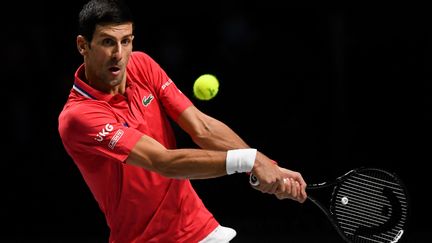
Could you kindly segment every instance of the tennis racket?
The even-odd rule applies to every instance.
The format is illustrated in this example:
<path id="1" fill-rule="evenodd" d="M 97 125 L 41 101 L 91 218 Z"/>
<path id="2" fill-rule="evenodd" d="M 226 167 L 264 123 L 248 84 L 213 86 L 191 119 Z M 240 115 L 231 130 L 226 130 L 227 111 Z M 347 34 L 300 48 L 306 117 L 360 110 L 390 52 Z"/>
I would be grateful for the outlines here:
<path id="1" fill-rule="evenodd" d="M 324 213 L 341 237 L 347 242 L 358 243 L 362 242 L 387 243 L 396 243 L 401 239 L 407 226 L 409 209 L 409 204 L 407 191 L 405 186 L 397 175 L 382 169 L 372 168 L 358 168 L 350 171 L 332 181 L 313 184 L 307 186 L 308 199 Z M 252 174 L 250 174 L 250 184 L 254 186 L 260 185 L 258 179 Z"/>

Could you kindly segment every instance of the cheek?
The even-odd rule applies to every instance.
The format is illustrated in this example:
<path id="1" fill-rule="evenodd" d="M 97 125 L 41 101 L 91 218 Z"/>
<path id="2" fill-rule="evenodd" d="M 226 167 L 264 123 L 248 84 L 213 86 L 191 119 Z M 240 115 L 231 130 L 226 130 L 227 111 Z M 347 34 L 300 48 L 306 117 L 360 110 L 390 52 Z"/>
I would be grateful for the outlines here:
<path id="1" fill-rule="evenodd" d="M 132 52 L 131 50 L 128 50 L 124 52 L 123 55 L 123 59 L 125 62 L 126 64 L 129 60 L 130 56 Z"/>
<path id="2" fill-rule="evenodd" d="M 127 58 L 128 59 L 132 52 L 132 49 L 130 48 L 125 48 L 123 54 L 124 54 L 124 58 Z"/>
<path id="3" fill-rule="evenodd" d="M 92 59 L 92 62 L 96 65 L 103 66 L 110 60 L 110 56 L 106 53 L 102 51 L 96 51 L 91 55 Z"/>

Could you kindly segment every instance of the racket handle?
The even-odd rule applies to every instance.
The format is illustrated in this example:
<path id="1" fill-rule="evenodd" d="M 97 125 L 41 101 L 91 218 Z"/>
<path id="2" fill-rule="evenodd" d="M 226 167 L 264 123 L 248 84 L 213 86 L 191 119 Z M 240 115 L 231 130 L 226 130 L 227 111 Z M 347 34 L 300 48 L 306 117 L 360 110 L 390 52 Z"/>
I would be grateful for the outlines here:
<path id="1" fill-rule="evenodd" d="M 255 176 L 251 173 L 250 172 L 249 182 L 252 186 L 256 186 L 260 185 L 260 183 L 257 177 Z M 288 178 L 284 178 L 283 181 L 285 183 L 287 182 Z"/>
<path id="2" fill-rule="evenodd" d="M 249 183 L 253 186 L 258 186 L 260 184 L 258 178 L 251 173 L 250 172 Z"/>

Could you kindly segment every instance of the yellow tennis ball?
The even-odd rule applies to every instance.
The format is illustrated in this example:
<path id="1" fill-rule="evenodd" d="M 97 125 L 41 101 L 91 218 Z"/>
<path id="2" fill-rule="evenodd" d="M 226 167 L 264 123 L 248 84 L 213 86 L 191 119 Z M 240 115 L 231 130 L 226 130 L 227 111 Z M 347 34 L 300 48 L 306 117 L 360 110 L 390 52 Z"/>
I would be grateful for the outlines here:
<path id="1" fill-rule="evenodd" d="M 219 88 L 219 82 L 217 78 L 213 75 L 209 74 L 203 74 L 195 80 L 193 87 L 193 92 L 196 98 L 200 99 L 201 100 L 209 100 L 216 96 L 218 92 Z"/>

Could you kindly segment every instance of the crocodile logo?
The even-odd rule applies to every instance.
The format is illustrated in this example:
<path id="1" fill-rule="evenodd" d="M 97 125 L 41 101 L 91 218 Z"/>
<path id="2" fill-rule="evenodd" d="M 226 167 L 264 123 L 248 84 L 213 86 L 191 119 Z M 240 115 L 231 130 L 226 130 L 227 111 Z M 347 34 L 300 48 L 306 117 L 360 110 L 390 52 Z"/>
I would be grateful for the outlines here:
<path id="1" fill-rule="evenodd" d="M 149 96 L 144 96 L 143 100 L 142 101 L 143 105 L 147 107 L 151 102 L 154 98 L 155 97 L 151 94 L 147 95 Z"/>

